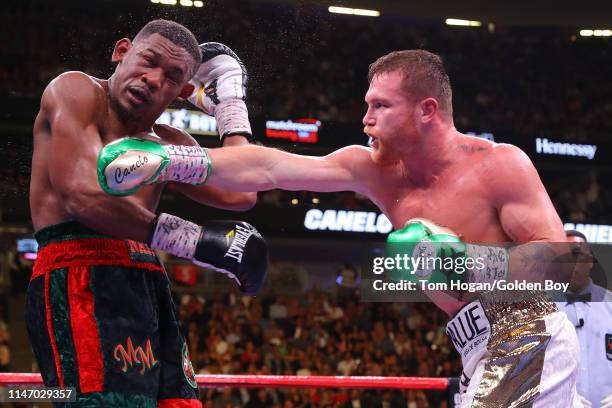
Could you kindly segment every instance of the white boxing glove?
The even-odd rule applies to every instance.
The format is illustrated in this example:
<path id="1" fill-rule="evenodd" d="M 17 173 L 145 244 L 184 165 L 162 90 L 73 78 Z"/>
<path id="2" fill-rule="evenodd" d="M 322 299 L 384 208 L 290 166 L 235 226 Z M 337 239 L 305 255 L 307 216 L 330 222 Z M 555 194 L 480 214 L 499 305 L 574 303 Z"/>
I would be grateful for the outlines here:
<path id="1" fill-rule="evenodd" d="M 240 59 L 230 48 L 223 44 L 215 42 L 208 42 L 200 45 L 202 53 L 202 63 L 190 82 L 194 87 L 192 94 L 188 97 L 188 101 L 207 114 L 215 117 L 220 138 L 236 134 L 245 135 L 251 141 L 252 133 L 248 117 L 248 112 L 245 102 L 246 97 L 247 75 L 246 69 Z"/>

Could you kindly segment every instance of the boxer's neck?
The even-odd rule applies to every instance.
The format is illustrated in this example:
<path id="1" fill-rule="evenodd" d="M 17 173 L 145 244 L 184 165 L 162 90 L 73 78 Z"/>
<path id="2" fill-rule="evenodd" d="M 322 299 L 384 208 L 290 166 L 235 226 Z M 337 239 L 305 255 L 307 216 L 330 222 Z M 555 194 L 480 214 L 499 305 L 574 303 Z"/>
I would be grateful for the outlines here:
<path id="1" fill-rule="evenodd" d="M 426 185 L 430 183 L 443 171 L 454 162 L 456 154 L 456 145 L 455 140 L 460 133 L 451 125 L 437 127 L 421 135 L 418 142 L 407 148 L 403 154 L 402 165 L 404 167 L 406 176 L 416 185 Z"/>

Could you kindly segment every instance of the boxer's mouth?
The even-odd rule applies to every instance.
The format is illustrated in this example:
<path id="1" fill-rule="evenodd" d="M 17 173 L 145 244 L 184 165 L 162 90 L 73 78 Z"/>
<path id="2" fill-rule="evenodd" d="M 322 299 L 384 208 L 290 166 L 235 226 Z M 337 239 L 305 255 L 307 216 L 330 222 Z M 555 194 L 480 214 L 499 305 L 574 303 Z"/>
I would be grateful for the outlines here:
<path id="1" fill-rule="evenodd" d="M 376 149 L 379 147 L 379 143 L 377 138 L 372 136 L 369 136 L 369 138 L 368 145 L 374 149 Z"/>
<path id="2" fill-rule="evenodd" d="M 372 147 L 373 148 L 378 148 L 379 142 L 378 143 L 378 138 L 374 135 L 373 134 L 366 131 L 367 132 L 365 132 L 369 139 L 368 142 L 368 146 Z"/>
<path id="3" fill-rule="evenodd" d="M 148 91 L 144 90 L 143 88 L 137 87 L 129 87 L 127 90 L 129 95 L 131 99 L 138 103 L 146 103 L 146 104 L 150 103 L 151 97 Z"/>

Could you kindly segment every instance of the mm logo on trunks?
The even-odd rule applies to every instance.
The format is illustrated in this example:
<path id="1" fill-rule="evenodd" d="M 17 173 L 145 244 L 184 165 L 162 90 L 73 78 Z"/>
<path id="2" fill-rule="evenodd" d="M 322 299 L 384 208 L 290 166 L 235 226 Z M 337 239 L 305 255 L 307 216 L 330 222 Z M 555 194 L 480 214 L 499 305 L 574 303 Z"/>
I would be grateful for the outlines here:
<path id="1" fill-rule="evenodd" d="M 149 339 L 146 340 L 144 349 L 140 346 L 134 348 L 131 337 L 127 337 L 126 346 L 119 344 L 115 346 L 113 354 L 116 361 L 118 361 L 122 365 L 121 369 L 124 373 L 128 371 L 128 365 L 130 368 L 135 367 L 139 370 L 140 374 L 144 374 L 146 370 L 149 370 L 158 364 L 158 360 L 156 360 L 152 350 L 151 343 Z"/>
<path id="2" fill-rule="evenodd" d="M 608 360 L 612 361 L 612 334 L 607 334 L 606 333 L 605 338 L 606 356 Z"/>

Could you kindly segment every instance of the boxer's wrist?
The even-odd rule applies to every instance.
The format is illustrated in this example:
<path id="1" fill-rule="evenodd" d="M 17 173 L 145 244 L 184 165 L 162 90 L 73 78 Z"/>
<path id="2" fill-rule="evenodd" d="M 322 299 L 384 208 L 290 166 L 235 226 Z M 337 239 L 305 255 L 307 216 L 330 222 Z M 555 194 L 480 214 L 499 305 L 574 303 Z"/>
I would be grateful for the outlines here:
<path id="1" fill-rule="evenodd" d="M 169 214 L 162 213 L 155 219 L 154 231 L 150 243 L 151 248 L 167 252 L 173 255 L 190 260 L 194 258 L 197 246 L 202 231 L 202 227 L 198 225 Z"/>
<path id="2" fill-rule="evenodd" d="M 509 267 L 509 251 L 504 247 L 470 244 L 466 244 L 466 259 L 473 259 L 471 263 L 473 266 L 466 271 L 464 281 L 472 283 L 489 283 L 493 284 L 497 281 L 507 279 Z"/>
<path id="3" fill-rule="evenodd" d="M 222 101 L 215 107 L 214 114 L 216 120 L 218 132 L 222 142 L 223 142 L 226 137 L 238 135 L 246 137 L 248 141 L 252 141 L 253 137 L 248 115 L 248 111 L 244 100 L 240 99 L 230 99 Z"/>
<path id="4" fill-rule="evenodd" d="M 197 185 L 204 184 L 212 171 L 212 165 L 206 149 L 199 146 L 173 145 L 165 145 L 163 147 L 169 158 L 169 165 L 162 170 L 157 182 L 171 181 L 188 184 Z"/>

